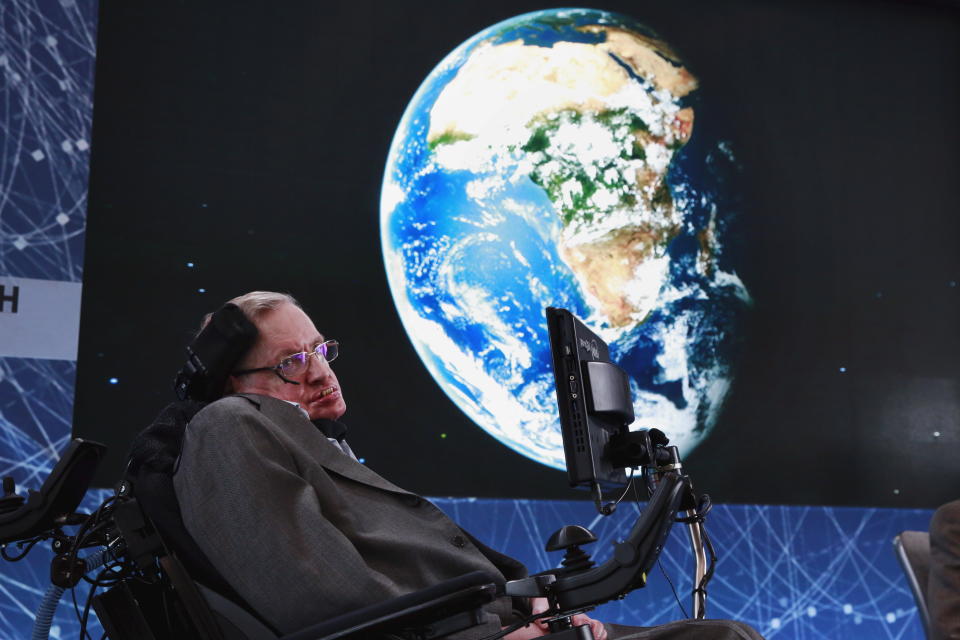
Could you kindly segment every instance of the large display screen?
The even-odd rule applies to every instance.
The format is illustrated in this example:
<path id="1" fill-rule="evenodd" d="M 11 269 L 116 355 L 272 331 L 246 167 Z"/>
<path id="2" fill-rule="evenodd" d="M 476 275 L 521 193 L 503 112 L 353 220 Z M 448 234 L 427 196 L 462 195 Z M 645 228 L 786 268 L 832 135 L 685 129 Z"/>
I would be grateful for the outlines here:
<path id="1" fill-rule="evenodd" d="M 950 454 L 960 439 L 960 196 L 957 192 L 960 18 L 949 5 L 915 3 L 767 3 L 747 2 L 598 3 L 593 10 L 561 10 L 536 2 L 380 3 L 193 3 L 175 6 L 102 3 L 99 28 L 91 175 L 74 434 L 106 442 L 113 456 L 100 472 L 104 487 L 119 479 L 129 441 L 173 398 L 171 384 L 202 315 L 255 288 L 291 292 L 343 351 L 335 365 L 347 404 L 348 439 L 365 463 L 402 487 L 430 495 L 576 498 L 566 485 L 543 308 L 569 307 L 611 346 L 611 357 L 632 375 L 637 427 L 659 427 L 679 445 L 698 487 L 719 501 L 931 507 L 954 497 L 960 474 Z"/>

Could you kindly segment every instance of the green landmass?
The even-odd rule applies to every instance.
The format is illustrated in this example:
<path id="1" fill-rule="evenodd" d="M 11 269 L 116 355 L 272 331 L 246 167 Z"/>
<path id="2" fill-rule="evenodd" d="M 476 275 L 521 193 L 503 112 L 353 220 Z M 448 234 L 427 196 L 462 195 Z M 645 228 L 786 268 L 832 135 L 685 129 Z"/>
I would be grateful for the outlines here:
<path id="1" fill-rule="evenodd" d="M 531 135 L 527 143 L 521 147 L 523 151 L 530 152 L 540 152 L 544 151 L 549 147 L 550 141 L 549 136 L 545 128 L 537 128 Z"/>
<path id="2" fill-rule="evenodd" d="M 634 181 L 632 175 L 625 177 L 617 169 L 615 160 L 596 168 L 595 177 L 590 177 L 578 158 L 549 153 L 553 137 L 561 126 L 569 124 L 579 126 L 585 121 L 596 122 L 608 130 L 621 147 L 620 160 L 646 160 L 645 152 L 635 134 L 639 132 L 649 132 L 649 126 L 627 107 L 586 114 L 576 109 L 566 109 L 544 116 L 539 116 L 529 123 L 530 136 L 520 149 L 532 156 L 534 167 L 530 176 L 533 182 L 542 188 L 560 213 L 561 220 L 565 226 L 576 220 L 590 222 L 618 208 L 636 206 L 637 198 L 633 191 Z M 592 203 L 592 198 L 600 188 L 620 194 L 616 206 L 601 207 Z M 569 198 L 564 200 L 564 185 L 572 181 L 579 183 L 580 193 L 568 192 Z M 609 169 L 614 169 L 615 180 L 608 180 L 607 174 Z"/>
<path id="3" fill-rule="evenodd" d="M 454 131 L 446 131 L 428 143 L 429 151 L 434 151 L 439 145 L 453 144 L 460 141 L 467 141 L 473 139 L 475 136 L 471 134 Z"/>
<path id="4" fill-rule="evenodd" d="M 651 199 L 651 204 L 658 207 L 662 206 L 666 206 L 670 204 L 672 200 L 669 188 L 666 183 L 662 183 L 655 191 Z"/>

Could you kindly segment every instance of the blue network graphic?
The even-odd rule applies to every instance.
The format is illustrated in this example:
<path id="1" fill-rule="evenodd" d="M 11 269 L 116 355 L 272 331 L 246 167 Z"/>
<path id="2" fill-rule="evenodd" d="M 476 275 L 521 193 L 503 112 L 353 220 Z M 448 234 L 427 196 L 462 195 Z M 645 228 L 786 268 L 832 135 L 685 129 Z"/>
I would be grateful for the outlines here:
<path id="1" fill-rule="evenodd" d="M 0 179 L 0 274 L 12 276 L 77 282 L 81 281 L 92 115 L 96 2 L 67 0 L 7 0 L 0 4 Z"/>
<path id="2" fill-rule="evenodd" d="M 97 6 L 93 0 L 3 0 L 0 4 L 0 275 L 75 282 L 81 281 L 91 131 Z M 707 525 L 721 559 L 711 588 L 707 612 L 713 617 L 740 619 L 753 625 L 767 638 L 920 639 L 923 633 L 908 589 L 891 552 L 891 538 L 902 529 L 927 529 L 930 511 L 727 505 L 714 508 Z M 38 488 L 70 438 L 76 362 L 0 357 L 0 474 L 14 476 L 20 491 Z M 558 564 L 559 558 L 542 551 L 546 538 L 562 524 L 580 524 L 592 529 L 600 539 L 591 549 L 599 560 L 606 559 L 612 541 L 625 534 L 638 507 L 623 505 L 613 518 L 598 518 L 590 503 L 513 500 L 440 499 L 438 505 L 485 542 L 526 562 L 533 572 Z M 599 610 L 596 617 L 613 622 L 649 625 L 684 617 L 681 606 L 689 610 L 691 559 L 682 527 L 677 527 L 662 557 L 662 567 L 677 589 L 680 605 L 663 574 L 655 572 L 648 587 Z M 20 563 L 0 563 L 0 639 L 29 637 L 35 609 L 49 584 L 49 552 L 39 547 Z M 55 638 L 78 638 L 80 629 L 69 593 L 62 600 L 50 635 Z M 103 499 L 104 491 L 90 493 L 82 507 L 89 511 Z M 81 609 L 86 592 L 76 593 Z"/>
<path id="3" fill-rule="evenodd" d="M 84 0 L 5 0 L 0 3 L 0 276 L 77 282 L 81 280 L 91 133 L 97 4 Z M 76 362 L 0 357 L 0 475 L 14 477 L 21 494 L 27 488 L 38 489 L 70 438 Z M 50 551 L 38 547 L 24 562 L 0 564 L 0 638 L 28 638 L 35 610 L 49 583 Z M 51 633 L 52 637 L 76 638 L 78 627 L 74 612 L 61 604 Z M 83 505 L 88 510 L 102 496 L 90 494 Z"/>
<path id="4" fill-rule="evenodd" d="M 765 638 L 832 639 L 920 639 L 924 637 L 910 591 L 893 554 L 891 540 L 902 529 L 927 529 L 931 511 L 821 507 L 720 505 L 709 514 L 706 527 L 718 554 L 717 572 L 708 589 L 707 613 L 710 618 L 736 619 L 753 625 Z M 599 540 L 587 548 L 599 562 L 608 559 L 613 541 L 625 537 L 638 512 L 638 506 L 623 504 L 611 518 L 597 515 L 591 502 L 567 501 L 490 500 L 449 498 L 434 500 L 446 513 L 489 545 L 524 561 L 532 572 L 560 565 L 561 554 L 542 551 L 549 534 L 564 524 L 579 524 L 593 531 Z M 651 573 L 647 587 L 631 593 L 625 600 L 602 606 L 594 616 L 608 622 L 647 626 L 684 618 L 690 612 L 693 560 L 684 526 L 675 525 L 657 570 Z M 676 588 L 676 598 L 664 573 Z"/>

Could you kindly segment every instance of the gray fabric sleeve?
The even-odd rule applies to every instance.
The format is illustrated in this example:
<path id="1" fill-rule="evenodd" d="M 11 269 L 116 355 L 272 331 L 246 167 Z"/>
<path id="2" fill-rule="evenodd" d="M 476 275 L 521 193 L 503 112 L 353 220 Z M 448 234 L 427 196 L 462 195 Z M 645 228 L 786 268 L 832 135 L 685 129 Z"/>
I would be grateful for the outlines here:
<path id="1" fill-rule="evenodd" d="M 225 412 L 213 404 L 188 426 L 181 463 L 174 482 L 186 527 L 208 558 L 246 601 L 284 634 L 338 614 L 401 594 L 391 579 L 370 569 L 349 541 L 325 518 L 313 488 L 298 475 L 292 456 L 265 423 L 266 418 L 253 410 Z"/>
<path id="2" fill-rule="evenodd" d="M 941 506 L 935 513 L 930 524 L 930 546 L 931 552 L 927 596 L 930 619 L 930 634 L 932 640 L 960 639 L 960 501 L 955 501 Z"/>

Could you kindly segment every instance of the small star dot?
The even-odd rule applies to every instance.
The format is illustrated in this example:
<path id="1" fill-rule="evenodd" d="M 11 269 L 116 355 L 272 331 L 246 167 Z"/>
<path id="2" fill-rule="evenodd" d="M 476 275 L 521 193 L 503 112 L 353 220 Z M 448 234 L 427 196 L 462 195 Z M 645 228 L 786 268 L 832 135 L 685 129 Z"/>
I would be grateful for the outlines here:
<path id="1" fill-rule="evenodd" d="M 65 226 L 69 221 L 69 216 L 64 213 L 61 213 L 56 216 L 56 222 L 62 226 Z"/>
<path id="2" fill-rule="evenodd" d="M 849 604 L 844 604 L 842 610 L 844 614 L 850 614 L 853 612 L 853 608 L 851 604 L 847 603 Z"/>
<path id="3" fill-rule="evenodd" d="M 899 495 L 900 491 L 899 489 L 894 489 L 893 492 L 895 495 Z"/>
<path id="4" fill-rule="evenodd" d="M 114 385 L 118 384 L 119 380 L 118 378 L 114 377 L 113 377 L 108 380 L 109 384 Z"/>
<path id="5" fill-rule="evenodd" d="M 42 150 L 38 149 L 30 153 L 30 156 L 37 162 L 41 161 L 46 157 Z"/>
<path id="6" fill-rule="evenodd" d="M 365 464 L 365 458 L 361 457 L 362 458 L 358 458 L 358 462 L 362 464 Z"/>
<path id="7" fill-rule="evenodd" d="M 941 432 L 937 431 L 934 431 L 933 434 L 934 437 L 939 437 L 941 436 Z"/>
<path id="8" fill-rule="evenodd" d="M 188 268 L 192 268 L 196 265 L 192 262 L 187 262 L 186 265 Z"/>
<path id="9" fill-rule="evenodd" d="M 22 250 L 28 246 L 28 242 L 26 240 L 23 236 L 19 236 L 13 243 L 14 247 L 18 249 L 18 250 Z"/>
<path id="10" fill-rule="evenodd" d="M 886 614 L 885 618 L 886 622 L 891 624 L 895 622 L 897 618 L 896 614 L 892 612 L 890 612 Z"/>
<path id="11" fill-rule="evenodd" d="M 847 371 L 846 367 L 840 367 L 839 370 L 840 373 L 845 373 Z"/>
<path id="12" fill-rule="evenodd" d="M 208 208 L 208 204 L 206 203 L 201 203 L 201 208 Z"/>
<path id="13" fill-rule="evenodd" d="M 445 433 L 441 433 L 440 435 L 441 439 L 445 439 L 447 436 L 447 434 Z"/>
<path id="14" fill-rule="evenodd" d="M 197 291 L 202 294 L 207 292 L 205 288 L 198 288 L 198 290 Z"/>

